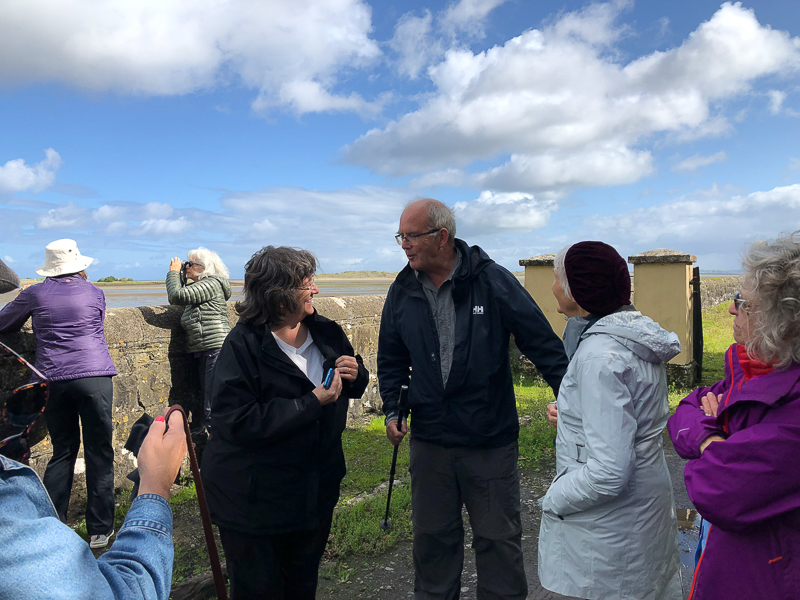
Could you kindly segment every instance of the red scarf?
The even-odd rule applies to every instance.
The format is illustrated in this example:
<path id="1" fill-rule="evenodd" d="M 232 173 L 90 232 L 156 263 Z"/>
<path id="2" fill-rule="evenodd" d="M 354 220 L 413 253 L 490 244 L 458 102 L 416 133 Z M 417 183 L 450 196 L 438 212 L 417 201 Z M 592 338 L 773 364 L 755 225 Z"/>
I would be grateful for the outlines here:
<path id="1" fill-rule="evenodd" d="M 774 370 L 774 361 L 769 363 L 755 360 L 748 355 L 745 345 L 737 344 L 736 348 L 738 359 L 744 375 L 744 383 L 755 377 L 769 373 Z"/>

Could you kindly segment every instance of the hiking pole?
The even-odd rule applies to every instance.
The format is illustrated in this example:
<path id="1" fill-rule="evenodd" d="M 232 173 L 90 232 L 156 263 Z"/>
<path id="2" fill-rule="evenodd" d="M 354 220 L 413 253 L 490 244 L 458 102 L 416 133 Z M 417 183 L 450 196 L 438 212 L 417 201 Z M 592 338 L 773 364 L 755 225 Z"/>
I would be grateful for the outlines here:
<path id="1" fill-rule="evenodd" d="M 390 471 L 385 518 L 380 523 L 381 530 L 388 530 L 392 527 L 389 518 L 389 514 L 392 490 L 395 473 L 396 465 L 400 443 L 394 446 L 393 455 Z M 407 399 L 408 385 L 402 385 L 398 402 L 398 431 L 401 430 L 403 421 L 407 407 Z"/>

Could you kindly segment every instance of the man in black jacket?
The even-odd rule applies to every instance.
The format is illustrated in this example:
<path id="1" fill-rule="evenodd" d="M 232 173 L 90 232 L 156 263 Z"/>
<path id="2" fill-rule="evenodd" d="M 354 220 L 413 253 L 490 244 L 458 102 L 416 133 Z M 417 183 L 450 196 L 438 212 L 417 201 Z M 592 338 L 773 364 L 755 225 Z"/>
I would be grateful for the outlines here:
<path id="1" fill-rule="evenodd" d="M 522 557 L 518 453 L 519 426 L 509 360 L 509 337 L 513 332 L 517 346 L 537 367 L 556 395 L 568 363 L 562 344 L 532 298 L 511 273 L 491 260 L 483 250 L 455 238 L 455 220 L 450 209 L 437 200 L 425 199 L 408 204 L 401 217 L 397 238 L 410 262 L 391 286 L 383 309 L 378 350 L 378 375 L 386 419 L 387 437 L 397 446 L 408 430 L 404 422 L 398 430 L 397 403 L 400 385 L 409 385 L 409 405 L 413 421 L 410 463 L 414 535 L 415 599 L 458 599 L 463 565 L 464 530 L 460 512 L 464 503 L 470 515 L 478 576 L 478 599 L 527 597 L 527 585 Z"/>

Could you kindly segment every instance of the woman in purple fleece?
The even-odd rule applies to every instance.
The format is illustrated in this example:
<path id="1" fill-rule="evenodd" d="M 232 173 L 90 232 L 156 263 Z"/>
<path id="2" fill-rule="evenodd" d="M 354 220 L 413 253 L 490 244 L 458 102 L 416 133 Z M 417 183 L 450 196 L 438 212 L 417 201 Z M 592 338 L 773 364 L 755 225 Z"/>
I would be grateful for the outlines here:
<path id="1" fill-rule="evenodd" d="M 734 316 L 733 331 L 735 342 L 725 354 L 725 379 L 710 387 L 700 388 L 682 400 L 667 426 L 677 453 L 690 460 L 685 469 L 686 489 L 697 510 L 711 525 L 703 552 L 696 569 L 690 599 L 762 600 L 787 600 L 798 597 L 800 590 L 800 235 L 796 234 L 770 242 L 755 242 L 743 260 L 744 281 L 728 311 Z"/>
<path id="2" fill-rule="evenodd" d="M 46 277 L 45 282 L 22 289 L 17 298 L 0 310 L 0 333 L 18 331 L 30 316 L 37 345 L 35 366 L 51 381 L 45 416 L 53 447 L 53 453 L 42 479 L 60 519 L 66 521 L 76 459 L 80 446 L 80 421 L 83 431 L 87 492 L 86 524 L 92 548 L 105 547 L 113 531 L 114 501 L 114 482 L 111 410 L 113 393 L 111 377 L 117 374 L 109 355 L 104 332 L 105 300 L 103 292 L 86 279 L 85 269 L 93 262 L 92 258 L 81 255 L 75 240 L 64 239 L 51 242 L 46 248 L 46 262 L 35 272 Z"/>

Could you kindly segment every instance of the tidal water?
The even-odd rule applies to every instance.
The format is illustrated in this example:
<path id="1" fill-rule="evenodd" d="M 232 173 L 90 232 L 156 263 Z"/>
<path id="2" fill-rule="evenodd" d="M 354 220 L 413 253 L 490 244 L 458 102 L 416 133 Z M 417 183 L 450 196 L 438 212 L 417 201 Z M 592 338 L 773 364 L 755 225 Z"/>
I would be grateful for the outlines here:
<path id="1" fill-rule="evenodd" d="M 105 286 L 101 288 L 105 295 L 107 308 L 167 305 L 168 301 L 164 285 L 133 285 Z M 320 290 L 318 297 L 337 297 L 361 295 L 386 295 L 392 280 L 343 280 L 327 281 L 318 279 L 317 283 Z M 234 282 L 232 286 L 233 295 L 229 301 L 234 302 L 242 297 L 242 282 Z M 0 294 L 0 308 L 14 299 L 17 294 L 16 290 L 5 294 Z"/>

